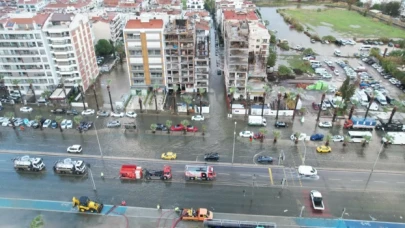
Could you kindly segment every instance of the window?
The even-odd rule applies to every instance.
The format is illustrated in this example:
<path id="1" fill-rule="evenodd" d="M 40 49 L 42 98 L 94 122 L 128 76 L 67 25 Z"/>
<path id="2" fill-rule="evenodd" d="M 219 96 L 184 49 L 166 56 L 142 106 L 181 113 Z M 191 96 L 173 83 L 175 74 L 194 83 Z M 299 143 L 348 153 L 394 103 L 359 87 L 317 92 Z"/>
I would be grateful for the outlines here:
<path id="1" fill-rule="evenodd" d="M 263 39 L 263 43 L 267 43 L 267 39 Z"/>
<path id="2" fill-rule="evenodd" d="M 256 45 L 256 48 L 259 48 L 259 45 Z"/>
<path id="3" fill-rule="evenodd" d="M 143 65 L 130 65 L 132 66 L 132 70 L 144 70 L 144 69 Z"/>
<path id="4" fill-rule="evenodd" d="M 257 39 L 256 42 L 260 42 L 260 39 Z"/>

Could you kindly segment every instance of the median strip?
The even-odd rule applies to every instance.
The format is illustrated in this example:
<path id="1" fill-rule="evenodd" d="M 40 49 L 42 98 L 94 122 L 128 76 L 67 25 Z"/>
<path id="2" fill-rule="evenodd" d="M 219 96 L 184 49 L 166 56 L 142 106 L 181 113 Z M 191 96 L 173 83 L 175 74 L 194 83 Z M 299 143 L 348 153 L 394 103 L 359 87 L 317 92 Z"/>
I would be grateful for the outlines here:
<path id="1" fill-rule="evenodd" d="M 271 185 L 274 185 L 273 179 L 272 172 L 271 168 L 268 168 L 269 172 L 270 181 Z"/>

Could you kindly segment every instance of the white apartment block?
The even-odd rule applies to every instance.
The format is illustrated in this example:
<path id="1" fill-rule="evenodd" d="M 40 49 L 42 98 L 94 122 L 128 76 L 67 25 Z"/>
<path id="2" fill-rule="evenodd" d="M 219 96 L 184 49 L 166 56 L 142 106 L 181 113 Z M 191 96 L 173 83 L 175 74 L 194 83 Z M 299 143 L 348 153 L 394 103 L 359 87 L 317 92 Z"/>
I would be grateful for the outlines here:
<path id="1" fill-rule="evenodd" d="M 27 12 L 37 12 L 43 9 L 48 3 L 48 1 L 44 0 L 18 0 L 17 3 L 17 7 L 19 10 L 23 10 Z"/>
<path id="2" fill-rule="evenodd" d="M 24 93 L 30 92 L 29 87 L 31 79 L 36 94 L 39 94 L 46 90 L 52 90 L 58 82 L 55 71 L 54 63 L 50 55 L 47 36 L 41 31 L 50 15 L 46 14 L 35 15 L 27 13 L 24 18 L 23 15 L 10 15 L 10 18 L 0 20 L 0 74 L 4 76 L 4 81 L 9 90 L 13 90 L 13 80 L 19 80 L 20 89 Z"/>
<path id="3" fill-rule="evenodd" d="M 104 13 L 100 16 L 94 16 L 91 18 L 92 22 L 92 30 L 95 37 L 95 43 L 96 43 L 101 39 L 111 40 L 114 42 L 121 40 L 122 38 L 123 27 L 125 23 L 125 17 L 124 15 L 120 13 L 111 12 L 109 13 Z"/>
<path id="4" fill-rule="evenodd" d="M 164 50 L 165 50 L 163 39 L 165 19 L 152 19 L 147 15 L 141 15 L 140 19 L 129 19 L 125 25 L 123 34 L 127 61 L 127 66 L 129 74 L 129 84 L 131 88 L 131 93 L 134 94 L 146 95 L 148 91 L 152 89 L 155 84 L 161 89 L 166 88 L 167 83 L 166 82 Z"/>
<path id="5" fill-rule="evenodd" d="M 50 56 L 55 66 L 56 77 L 58 78 L 58 83 L 61 78 L 63 78 L 66 86 L 81 85 L 85 91 L 88 89 L 92 78 L 96 78 L 99 74 L 99 69 L 97 65 L 90 25 L 88 17 L 80 14 L 69 14 L 53 13 L 48 19 L 43 27 L 43 31 L 47 38 L 47 46 L 49 44 Z"/>
<path id="6" fill-rule="evenodd" d="M 204 10 L 204 0 L 187 0 L 186 4 L 187 8 L 187 10 Z"/>

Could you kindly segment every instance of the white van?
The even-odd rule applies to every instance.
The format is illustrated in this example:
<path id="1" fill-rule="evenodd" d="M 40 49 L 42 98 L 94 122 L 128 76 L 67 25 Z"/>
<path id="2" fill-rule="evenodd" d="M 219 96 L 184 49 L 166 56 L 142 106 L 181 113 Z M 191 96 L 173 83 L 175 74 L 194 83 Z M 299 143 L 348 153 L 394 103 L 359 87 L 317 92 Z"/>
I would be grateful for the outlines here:
<path id="1" fill-rule="evenodd" d="M 300 176 L 310 177 L 317 176 L 317 170 L 311 166 L 308 166 L 302 165 L 298 167 L 298 172 Z"/>
<path id="2" fill-rule="evenodd" d="M 361 46 L 359 50 L 362 51 L 367 51 L 371 49 L 373 47 L 369 45 L 364 45 L 362 46 Z"/>
<path id="3" fill-rule="evenodd" d="M 310 64 L 313 65 L 313 64 L 317 65 L 321 65 L 321 62 L 316 60 L 310 60 Z"/>
<path id="4" fill-rule="evenodd" d="M 316 74 L 320 74 L 325 73 L 328 71 L 324 68 L 316 68 L 315 71 Z"/>
<path id="5" fill-rule="evenodd" d="M 335 49 L 334 54 L 335 56 L 340 57 L 341 55 L 341 51 L 337 49 Z"/>

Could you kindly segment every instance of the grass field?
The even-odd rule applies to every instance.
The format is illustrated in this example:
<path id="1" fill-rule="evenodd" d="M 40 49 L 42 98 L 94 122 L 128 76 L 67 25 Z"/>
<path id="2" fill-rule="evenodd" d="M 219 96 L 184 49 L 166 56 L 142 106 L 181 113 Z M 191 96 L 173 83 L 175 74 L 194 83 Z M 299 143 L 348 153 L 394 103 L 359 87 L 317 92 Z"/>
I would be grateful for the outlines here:
<path id="1" fill-rule="evenodd" d="M 296 19 L 303 24 L 313 26 L 329 26 L 324 24 L 325 23 L 329 24 L 333 30 L 348 37 L 365 38 L 378 38 L 382 37 L 395 38 L 405 38 L 405 30 L 392 26 L 386 24 L 370 17 L 365 17 L 354 11 L 349 11 L 345 9 L 325 9 L 319 12 L 317 10 L 299 9 L 300 10 L 292 9 L 283 11 L 288 15 Z"/>
<path id="2" fill-rule="evenodd" d="M 292 69 L 299 69 L 305 73 L 314 73 L 314 71 L 309 64 L 309 63 L 302 60 L 302 56 L 300 55 L 292 55 L 290 56 L 283 56 L 284 58 Z"/>

